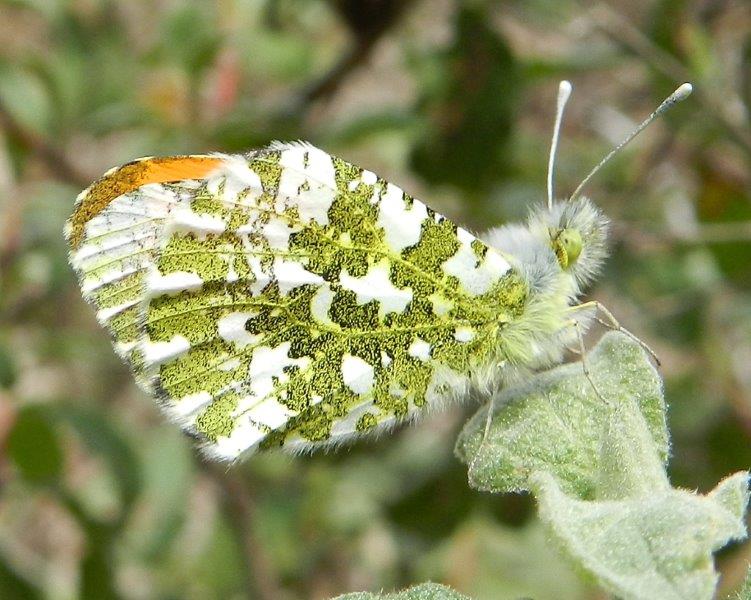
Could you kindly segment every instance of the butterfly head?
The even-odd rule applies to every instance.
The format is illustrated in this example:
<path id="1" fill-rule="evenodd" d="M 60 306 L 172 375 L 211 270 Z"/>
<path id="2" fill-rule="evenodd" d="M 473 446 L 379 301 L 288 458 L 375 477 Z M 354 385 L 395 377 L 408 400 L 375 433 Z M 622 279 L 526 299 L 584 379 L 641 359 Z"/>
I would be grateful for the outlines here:
<path id="1" fill-rule="evenodd" d="M 482 238 L 491 246 L 512 257 L 533 292 L 547 294 L 555 290 L 562 290 L 571 297 L 577 296 L 583 287 L 595 278 L 607 255 L 608 220 L 600 209 L 587 198 L 583 197 L 572 201 L 559 201 L 541 205 L 532 210 L 526 224 L 509 224 L 489 230 Z"/>
<path id="2" fill-rule="evenodd" d="M 692 86 L 687 83 L 680 86 L 620 143 L 616 146 L 591 170 L 566 201 L 555 202 L 553 187 L 555 160 L 564 109 L 572 91 L 571 83 L 564 81 L 559 86 L 556 115 L 548 163 L 547 190 L 547 206 L 532 213 L 529 223 L 529 231 L 539 244 L 540 239 L 552 250 L 559 268 L 573 277 L 576 293 L 595 276 L 606 256 L 605 242 L 607 237 L 608 221 L 597 207 L 588 199 L 580 195 L 581 191 L 596 173 L 614 156 L 656 118 L 692 92 Z"/>
<path id="3" fill-rule="evenodd" d="M 587 285 L 597 273 L 607 255 L 606 244 L 608 229 L 608 220 L 599 208 L 587 198 L 583 197 L 574 201 L 558 202 L 534 212 L 530 217 L 529 228 L 551 249 L 560 270 L 571 275 L 579 286 Z"/>

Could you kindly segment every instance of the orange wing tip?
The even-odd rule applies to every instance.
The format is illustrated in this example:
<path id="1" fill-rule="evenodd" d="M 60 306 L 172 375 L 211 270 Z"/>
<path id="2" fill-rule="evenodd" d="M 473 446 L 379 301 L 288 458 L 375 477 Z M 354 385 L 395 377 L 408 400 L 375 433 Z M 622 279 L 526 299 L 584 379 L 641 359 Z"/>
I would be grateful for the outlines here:
<path id="1" fill-rule="evenodd" d="M 170 157 L 149 157 L 136 160 L 108 171 L 88 188 L 80 193 L 76 200 L 76 207 L 66 227 L 66 237 L 72 250 L 76 250 L 82 241 L 86 223 L 105 209 L 116 198 L 149 183 L 166 183 L 192 179 L 204 179 L 222 163 L 223 159 L 219 157 L 200 155 L 187 155 Z"/>

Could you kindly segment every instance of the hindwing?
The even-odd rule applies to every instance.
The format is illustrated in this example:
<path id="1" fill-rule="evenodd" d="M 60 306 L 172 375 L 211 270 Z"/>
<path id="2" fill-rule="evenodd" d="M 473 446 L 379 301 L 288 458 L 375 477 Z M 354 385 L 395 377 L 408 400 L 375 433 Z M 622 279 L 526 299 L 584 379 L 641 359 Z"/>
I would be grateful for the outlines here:
<path id="1" fill-rule="evenodd" d="M 84 297 L 96 307 L 99 321 L 111 331 L 117 351 L 129 361 L 139 382 L 159 399 L 166 412 L 189 432 L 199 437 L 209 455 L 229 461 L 254 449 L 281 445 L 295 449 L 333 443 L 404 420 L 446 399 L 465 394 L 473 372 L 493 361 L 499 329 L 523 311 L 529 291 L 508 258 L 376 175 L 304 143 L 276 144 L 247 155 L 221 155 L 144 159 L 112 171 L 81 195 L 67 228 L 72 264 L 78 273 Z"/>

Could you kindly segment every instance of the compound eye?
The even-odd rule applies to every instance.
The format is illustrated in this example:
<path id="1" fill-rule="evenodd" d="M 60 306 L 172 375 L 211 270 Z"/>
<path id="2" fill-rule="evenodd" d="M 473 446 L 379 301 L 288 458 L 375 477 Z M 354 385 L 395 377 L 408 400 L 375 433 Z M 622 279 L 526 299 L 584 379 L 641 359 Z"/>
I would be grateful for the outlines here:
<path id="1" fill-rule="evenodd" d="M 566 269 L 572 266 L 581 254 L 583 243 L 581 235 L 579 231 L 575 229 L 563 229 L 556 232 L 552 237 L 552 246 L 561 268 Z"/>
<path id="2" fill-rule="evenodd" d="M 581 253 L 583 244 L 581 235 L 579 231 L 575 229 L 565 229 L 561 232 L 560 239 L 561 243 L 565 249 L 568 259 L 568 264 L 565 266 L 571 266 L 577 260 Z"/>

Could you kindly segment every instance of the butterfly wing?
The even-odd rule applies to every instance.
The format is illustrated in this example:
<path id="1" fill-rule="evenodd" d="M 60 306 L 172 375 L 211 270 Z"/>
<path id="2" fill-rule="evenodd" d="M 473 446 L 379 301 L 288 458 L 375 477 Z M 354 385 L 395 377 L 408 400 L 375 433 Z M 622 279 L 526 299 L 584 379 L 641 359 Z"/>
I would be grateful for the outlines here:
<path id="1" fill-rule="evenodd" d="M 219 167 L 221 160 L 208 156 L 177 156 L 165 158 L 143 158 L 111 170 L 79 195 L 72 215 L 66 225 L 66 237 L 70 246 L 70 261 L 76 270 L 84 297 L 96 307 L 98 321 L 110 331 L 117 353 L 130 361 L 137 344 L 144 338 L 143 316 L 146 304 L 146 280 L 152 273 L 166 223 L 181 199 L 177 188 L 165 184 L 179 180 L 182 190 L 198 187 L 200 179 Z M 138 381 L 148 387 L 148 381 L 137 368 Z"/>
<path id="2" fill-rule="evenodd" d="M 492 362 L 498 329 L 523 310 L 527 288 L 503 256 L 377 175 L 304 144 L 276 144 L 246 156 L 190 157 L 200 161 L 200 176 L 189 170 L 179 180 L 148 181 L 86 211 L 91 192 L 82 200 L 69 225 L 73 265 L 79 273 L 85 297 L 97 306 L 99 319 L 112 332 L 119 350 L 131 363 L 140 382 L 159 397 L 169 415 L 202 440 L 209 455 L 231 460 L 258 447 L 281 446 L 298 449 L 340 442 L 352 436 L 381 429 L 464 392 L 473 372 Z"/>

